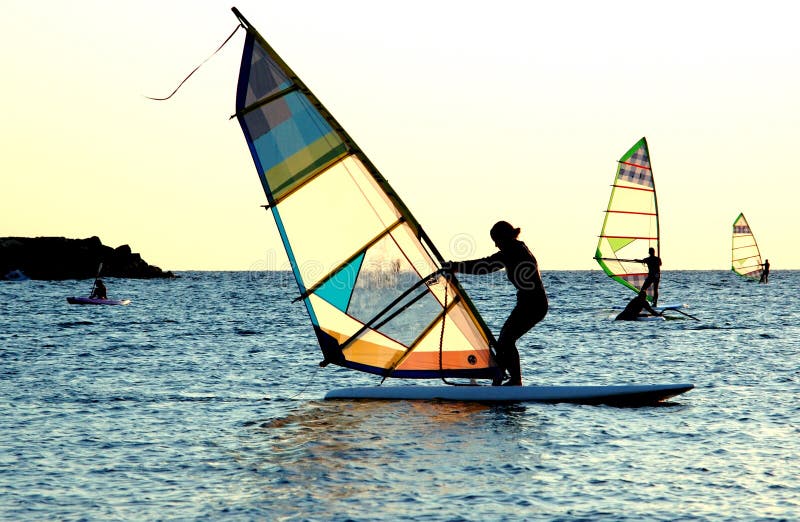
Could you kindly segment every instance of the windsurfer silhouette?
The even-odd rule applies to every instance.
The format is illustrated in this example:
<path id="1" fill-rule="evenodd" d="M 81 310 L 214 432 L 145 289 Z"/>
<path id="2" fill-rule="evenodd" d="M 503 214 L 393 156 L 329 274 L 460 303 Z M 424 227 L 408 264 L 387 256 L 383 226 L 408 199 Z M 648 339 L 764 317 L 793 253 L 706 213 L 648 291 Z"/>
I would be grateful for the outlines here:
<path id="1" fill-rule="evenodd" d="M 649 248 L 649 256 L 643 259 L 638 259 L 637 261 L 646 264 L 648 268 L 648 274 L 640 290 L 642 291 L 646 291 L 652 283 L 653 287 L 653 305 L 657 305 L 658 297 L 658 289 L 660 281 L 660 275 L 661 259 L 655 255 L 655 249 L 652 247 Z"/>
<path id="2" fill-rule="evenodd" d="M 482 275 L 504 269 L 509 280 L 517 290 L 517 300 L 516 305 L 505 322 L 497 339 L 496 354 L 498 365 L 508 372 L 510 379 L 505 385 L 510 386 L 522 386 L 520 361 L 516 341 L 546 316 L 548 309 L 548 299 L 541 278 L 537 261 L 525 244 L 517 238 L 521 230 L 504 221 L 499 221 L 490 229 L 490 235 L 499 251 L 489 257 L 461 262 L 449 262 L 445 264 L 445 270 L 455 273 Z M 493 385 L 502 385 L 502 379 L 494 379 Z"/>
<path id="3" fill-rule="evenodd" d="M 640 315 L 643 310 L 647 310 L 651 315 L 658 316 L 663 316 L 663 314 L 656 311 L 648 304 L 646 297 L 646 291 L 643 289 L 627 304 L 625 308 L 614 320 L 636 320 Z"/>
<path id="4" fill-rule="evenodd" d="M 770 268 L 770 264 L 768 259 L 766 259 L 762 266 L 762 273 L 760 278 L 759 283 L 768 283 L 769 272 Z"/>

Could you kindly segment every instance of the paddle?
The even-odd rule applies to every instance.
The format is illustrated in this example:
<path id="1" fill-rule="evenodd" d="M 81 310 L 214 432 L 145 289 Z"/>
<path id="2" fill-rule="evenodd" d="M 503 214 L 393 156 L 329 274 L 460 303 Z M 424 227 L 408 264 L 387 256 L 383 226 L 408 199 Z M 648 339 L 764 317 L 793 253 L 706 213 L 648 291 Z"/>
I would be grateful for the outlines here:
<path id="1" fill-rule="evenodd" d="M 681 310 L 673 308 L 670 308 L 667 310 L 664 311 L 675 311 L 682 314 L 683 315 L 693 319 L 697 321 L 701 321 L 698 318 L 692 315 L 681 311 Z"/>
<path id="2" fill-rule="evenodd" d="M 98 280 L 103 266 L 103 262 L 100 262 L 97 272 L 97 274 L 94 280 L 91 292 L 90 291 L 89 297 L 91 298 L 94 293 L 94 291 L 97 281 Z"/>

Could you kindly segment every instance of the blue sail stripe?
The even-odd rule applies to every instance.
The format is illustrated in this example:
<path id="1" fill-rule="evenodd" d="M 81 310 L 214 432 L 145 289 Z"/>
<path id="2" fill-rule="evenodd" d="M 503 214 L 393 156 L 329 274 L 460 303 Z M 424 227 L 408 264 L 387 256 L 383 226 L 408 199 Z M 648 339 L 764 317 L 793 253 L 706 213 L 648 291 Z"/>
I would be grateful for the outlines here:
<path id="1" fill-rule="evenodd" d="M 300 290 L 301 294 L 305 292 L 306 288 L 302 280 L 301 274 L 283 223 L 277 206 L 273 206 L 271 209 L 278 230 L 283 243 L 296 281 Z M 304 302 L 312 322 L 314 325 L 319 326 L 319 322 L 308 299 L 305 299 Z"/>
<path id="2" fill-rule="evenodd" d="M 299 93 L 294 92 L 289 94 L 284 100 L 291 111 L 291 118 L 282 122 L 257 138 L 254 144 L 266 171 L 281 163 L 288 158 L 306 148 L 319 139 L 331 133 L 333 129 L 322 118 L 310 105 Z"/>

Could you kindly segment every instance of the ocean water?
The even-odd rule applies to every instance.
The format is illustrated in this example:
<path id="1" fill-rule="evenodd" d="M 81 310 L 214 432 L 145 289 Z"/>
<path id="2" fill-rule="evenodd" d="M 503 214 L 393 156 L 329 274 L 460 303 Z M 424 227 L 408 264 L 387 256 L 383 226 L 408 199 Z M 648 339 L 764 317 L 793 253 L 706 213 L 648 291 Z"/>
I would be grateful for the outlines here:
<path id="1" fill-rule="evenodd" d="M 661 302 L 684 302 L 696 318 L 657 322 L 613 322 L 611 307 L 632 298 L 599 271 L 542 273 L 552 303 L 549 315 L 519 342 L 525 384 L 606 384 L 692 382 L 697 388 L 661 407 L 623 408 L 561 404 L 484 405 L 464 403 L 323 401 L 324 392 L 335 387 L 378 384 L 377 377 L 329 366 L 324 369 L 303 305 L 290 303 L 298 291 L 290 274 L 271 272 L 184 272 L 176 280 L 106 280 L 110 297 L 133 299 L 128 307 L 67 305 L 65 296 L 87 294 L 92 281 L 0 283 L 0 520 L 408 520 L 455 521 L 522 520 L 798 520 L 800 514 L 800 312 L 795 306 L 800 271 L 774 271 L 769 286 L 746 282 L 726 271 L 665 271 L 661 285 Z M 460 277 L 489 325 L 497 333 L 513 303 L 513 292 L 500 273 L 498 277 Z"/>

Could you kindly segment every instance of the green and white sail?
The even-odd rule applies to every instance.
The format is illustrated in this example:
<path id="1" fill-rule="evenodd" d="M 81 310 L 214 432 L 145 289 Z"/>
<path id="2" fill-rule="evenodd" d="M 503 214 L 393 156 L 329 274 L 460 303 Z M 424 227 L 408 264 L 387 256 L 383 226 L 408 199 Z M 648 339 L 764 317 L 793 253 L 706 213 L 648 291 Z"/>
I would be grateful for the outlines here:
<path id="1" fill-rule="evenodd" d="M 650 247 L 654 248 L 657 256 L 660 256 L 659 221 L 656 193 L 648 146 L 644 136 L 619 159 L 609 201 L 594 258 L 608 276 L 634 292 L 638 292 L 647 276 L 647 269 L 639 260 L 647 256 Z M 652 285 L 648 290 L 649 295 L 652 291 Z"/>
<path id="2" fill-rule="evenodd" d="M 320 101 L 235 7 L 234 11 L 246 33 L 236 99 L 236 113 L 299 288 L 298 300 L 303 300 L 324 357 L 323 365 L 330 363 L 378 375 L 414 378 L 462 377 L 493 378 L 500 372 L 493 357 L 493 336 L 456 280 L 441 275 L 443 258 L 404 203 L 383 176 Z M 286 345 L 287 357 L 297 347 Z"/>
<path id="3" fill-rule="evenodd" d="M 733 224 L 731 257 L 732 261 L 731 270 L 740 276 L 757 281 L 760 280 L 763 270 L 763 265 L 759 249 L 751 229 L 743 213 L 739 213 Z"/>

